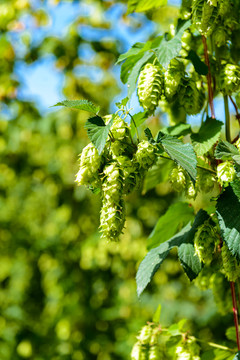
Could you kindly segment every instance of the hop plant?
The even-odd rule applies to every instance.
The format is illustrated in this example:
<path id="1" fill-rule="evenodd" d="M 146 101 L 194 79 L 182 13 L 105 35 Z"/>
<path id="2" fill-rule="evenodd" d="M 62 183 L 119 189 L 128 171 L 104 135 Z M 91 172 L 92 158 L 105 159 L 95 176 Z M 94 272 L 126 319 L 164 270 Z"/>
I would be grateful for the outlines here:
<path id="1" fill-rule="evenodd" d="M 224 271 L 226 276 L 229 281 L 233 281 L 235 282 L 239 277 L 240 273 L 240 269 L 237 263 L 237 261 L 231 253 L 227 246 L 227 245 L 224 241 L 221 249 L 222 259 Z"/>
<path id="2" fill-rule="evenodd" d="M 199 354 L 200 352 L 200 348 L 197 344 L 195 340 L 196 339 L 189 339 L 182 341 L 176 348 L 176 360 L 200 360 Z"/>
<path id="3" fill-rule="evenodd" d="M 138 342 L 136 343 L 135 343 L 131 352 L 131 360 L 148 360 L 148 349 L 139 342 Z"/>
<path id="4" fill-rule="evenodd" d="M 211 261 L 212 259 L 215 247 L 215 241 L 216 235 L 213 227 L 210 225 L 208 220 L 206 220 L 203 224 L 199 226 L 195 234 L 194 239 L 194 245 L 195 251 L 201 261 L 205 263 Z"/>
<path id="5" fill-rule="evenodd" d="M 174 189 L 175 190 L 179 192 L 184 190 L 186 186 L 186 178 L 183 169 L 179 166 L 175 168 L 171 171 L 169 178 L 169 180 L 172 185 Z"/>
<path id="6" fill-rule="evenodd" d="M 150 347 L 148 355 L 148 360 L 159 360 L 163 359 L 162 354 L 160 350 L 158 345 L 154 345 Z"/>
<path id="7" fill-rule="evenodd" d="M 233 6 L 233 4 L 231 0 L 220 0 L 219 3 L 219 10 L 218 14 L 222 17 L 226 16 L 227 13 L 230 12 Z"/>
<path id="8" fill-rule="evenodd" d="M 220 163 L 217 167 L 217 176 L 218 180 L 221 185 L 225 185 L 227 186 L 229 182 L 233 181 L 235 177 L 235 170 L 233 164 L 229 161 L 224 161 L 226 162 Z"/>
<path id="9" fill-rule="evenodd" d="M 115 115 L 114 121 L 112 126 L 110 130 L 112 135 L 115 141 L 111 141 L 111 151 L 112 155 L 116 157 L 124 154 L 125 153 L 132 155 L 133 151 L 132 138 L 131 139 L 130 129 L 126 122 L 117 115 Z"/>
<path id="10" fill-rule="evenodd" d="M 226 95 L 230 95 L 234 92 L 238 91 L 240 86 L 240 67 L 237 65 L 231 64 L 227 64 L 221 69 L 219 77 L 219 85 L 221 92 L 222 92 Z"/>
<path id="11" fill-rule="evenodd" d="M 195 199 L 197 195 L 197 190 L 196 186 L 193 185 L 192 181 L 188 181 L 185 191 L 185 194 L 187 198 L 191 199 Z"/>
<path id="12" fill-rule="evenodd" d="M 153 331 L 153 329 L 150 324 L 144 326 L 143 327 L 140 332 L 138 336 L 137 335 L 137 339 L 141 342 L 140 343 L 144 345 L 149 345 Z"/>
<path id="13" fill-rule="evenodd" d="M 190 78 L 185 78 L 182 83 L 180 92 L 179 97 L 180 104 L 184 107 L 185 110 L 188 115 L 193 115 L 198 114 L 201 110 L 204 104 L 205 98 L 204 92 L 198 89 L 195 82 Z"/>
<path id="14" fill-rule="evenodd" d="M 80 167 L 78 172 L 76 176 L 76 182 L 80 185 L 93 185 L 98 184 L 100 179 L 99 177 L 99 173 L 98 171 L 101 165 L 101 158 L 98 153 L 97 149 L 95 147 L 92 143 L 89 143 L 82 151 L 80 158 Z"/>
<path id="15" fill-rule="evenodd" d="M 210 278 L 212 274 L 212 269 L 210 267 L 204 266 L 204 268 L 202 269 L 195 282 L 198 287 L 202 290 L 207 290 L 209 288 L 210 284 Z"/>
<path id="16" fill-rule="evenodd" d="M 170 100 L 171 100 L 178 90 L 184 75 L 184 67 L 183 63 L 175 59 L 173 59 L 170 63 L 167 70 L 164 75 L 164 83 L 165 95 L 169 101 Z"/>
<path id="17" fill-rule="evenodd" d="M 120 235 L 124 227 L 125 221 L 125 205 L 123 200 L 120 200 L 118 204 L 115 203 L 108 200 L 106 200 L 103 196 L 103 201 L 100 216 L 100 230 L 102 234 L 102 238 L 104 238 L 110 241 L 118 241 Z"/>
<path id="18" fill-rule="evenodd" d="M 134 162 L 126 156 L 118 156 L 116 159 L 123 173 L 123 190 L 124 194 L 128 194 L 129 193 L 137 186 L 139 173 L 139 169 L 136 163 L 135 165 Z"/>
<path id="19" fill-rule="evenodd" d="M 147 170 L 152 166 L 154 165 L 157 159 L 156 150 L 155 146 L 149 143 L 148 141 L 144 140 L 138 144 L 137 150 L 135 154 L 134 160 L 139 164 L 140 168 Z"/>
<path id="20" fill-rule="evenodd" d="M 106 200 L 110 200 L 113 202 L 118 203 L 120 200 L 122 196 L 123 190 L 123 176 L 122 171 L 119 167 L 117 163 L 117 162 L 114 161 L 109 165 L 105 167 L 103 172 L 104 176 L 104 180 L 102 186 L 102 191 Z"/>
<path id="21" fill-rule="evenodd" d="M 219 10 L 217 4 L 218 6 L 218 4 L 217 0 L 193 0 L 192 7 L 192 21 L 193 23 L 201 34 L 205 36 L 209 36 L 215 28 Z"/>
<path id="22" fill-rule="evenodd" d="M 160 98 L 163 92 L 164 86 L 163 82 L 164 82 L 163 74 L 160 66 L 151 64 L 152 63 L 147 63 L 144 67 L 140 73 L 138 81 L 138 95 L 139 101 L 143 108 L 150 112 L 154 112 L 158 104 Z"/>
<path id="23" fill-rule="evenodd" d="M 201 171 L 198 178 L 198 185 L 200 189 L 206 193 L 207 193 L 213 190 L 216 180 L 215 176 L 206 171 Z"/>

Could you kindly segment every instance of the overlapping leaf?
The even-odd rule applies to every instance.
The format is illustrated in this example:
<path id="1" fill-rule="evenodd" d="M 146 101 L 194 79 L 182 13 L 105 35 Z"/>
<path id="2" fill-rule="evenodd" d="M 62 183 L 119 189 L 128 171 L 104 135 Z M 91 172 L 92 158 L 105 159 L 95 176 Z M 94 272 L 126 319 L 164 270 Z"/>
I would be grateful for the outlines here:
<path id="1" fill-rule="evenodd" d="M 158 7 L 163 6 L 167 4 L 167 0 L 153 0 L 155 1 L 149 0 L 138 0 L 140 1 L 133 0 L 129 0 L 128 3 L 128 14 L 134 12 L 142 12 L 150 10 Z"/>
<path id="2" fill-rule="evenodd" d="M 215 155 L 216 159 L 229 160 L 231 160 L 235 155 L 237 156 L 239 155 L 239 151 L 238 150 L 235 146 L 230 143 L 226 141 L 221 140 L 218 144 L 215 151 Z"/>
<path id="3" fill-rule="evenodd" d="M 217 141 L 219 138 L 221 134 L 221 129 L 223 124 L 222 122 L 215 119 L 209 118 L 208 117 L 204 123 L 203 123 L 198 132 L 191 135 L 191 138 L 193 142 L 194 148 L 196 152 L 199 156 L 201 156 L 208 152 Z"/>
<path id="4" fill-rule="evenodd" d="M 108 124 L 106 125 L 104 121 L 101 117 L 97 116 L 96 116 L 87 120 L 85 127 L 87 130 L 88 135 L 91 141 L 97 149 L 99 153 L 100 154 L 101 154 L 105 146 L 108 135 L 114 119 L 114 115 Z"/>
<path id="5" fill-rule="evenodd" d="M 168 240 L 160 244 L 158 247 L 151 249 L 141 263 L 138 270 L 136 278 L 137 284 L 137 292 L 139 297 L 153 277 L 156 272 L 169 253 L 170 250 L 175 247 L 180 248 L 183 244 L 192 245 L 190 246 L 183 246 L 180 252 L 180 261 L 186 273 L 191 280 L 197 276 L 201 269 L 201 264 L 197 256 L 194 255 L 193 248 L 193 239 L 198 226 L 202 224 L 208 217 L 208 215 L 204 210 L 200 210 L 197 215 L 194 222 L 192 228 L 189 222 L 180 232 Z"/>
<path id="6" fill-rule="evenodd" d="M 231 186 L 228 186 L 225 190 L 220 196 L 217 202 L 217 214 L 222 235 L 223 238 L 226 242 L 232 254 L 240 259 L 240 201 L 234 192 Z"/>
<path id="7" fill-rule="evenodd" d="M 99 112 L 100 108 L 99 106 L 94 105 L 91 101 L 85 100 L 64 100 L 60 102 L 59 102 L 53 106 L 63 106 L 74 109 L 82 110 L 87 111 L 91 113 L 97 114 Z"/>

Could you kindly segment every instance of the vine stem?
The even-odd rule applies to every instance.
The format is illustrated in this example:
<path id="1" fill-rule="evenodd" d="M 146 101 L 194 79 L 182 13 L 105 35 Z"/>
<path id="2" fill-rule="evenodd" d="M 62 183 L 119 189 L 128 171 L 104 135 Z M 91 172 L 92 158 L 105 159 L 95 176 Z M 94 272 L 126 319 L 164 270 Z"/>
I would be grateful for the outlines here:
<path id="1" fill-rule="evenodd" d="M 240 338 L 239 334 L 238 319 L 238 313 L 236 297 L 235 287 L 235 283 L 231 281 L 230 284 L 232 297 L 233 311 L 234 321 L 236 333 L 237 345 L 239 351 L 240 349 Z"/>
<path id="2" fill-rule="evenodd" d="M 226 95 L 224 95 L 224 102 L 225 118 L 225 130 L 226 140 L 229 142 L 231 142 L 230 125 L 230 117 L 229 113 L 228 96 Z"/>
<path id="3" fill-rule="evenodd" d="M 212 80 L 210 66 L 209 58 L 208 53 L 207 43 L 206 38 L 203 34 L 202 36 L 202 40 L 204 49 L 204 52 L 205 62 L 208 68 L 208 72 L 207 77 L 208 88 L 209 104 L 211 112 L 211 117 L 214 118 L 215 118 L 215 114 L 213 101 L 213 97 Z"/>

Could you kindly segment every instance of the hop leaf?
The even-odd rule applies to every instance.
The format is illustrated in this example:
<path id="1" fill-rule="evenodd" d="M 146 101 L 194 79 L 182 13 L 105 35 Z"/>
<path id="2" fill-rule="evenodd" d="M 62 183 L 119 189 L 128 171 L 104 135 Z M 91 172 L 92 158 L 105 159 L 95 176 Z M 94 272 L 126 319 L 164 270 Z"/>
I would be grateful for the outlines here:
<path id="1" fill-rule="evenodd" d="M 240 274 L 240 269 L 235 258 L 233 256 L 228 248 L 226 243 L 224 241 L 223 244 L 221 251 L 222 256 L 223 266 L 225 273 L 225 274 L 229 281 L 233 281 L 235 282 L 238 278 Z"/>
<path id="2" fill-rule="evenodd" d="M 230 161 L 226 161 L 222 163 L 220 163 L 217 167 L 217 177 L 220 184 L 223 185 L 227 186 L 229 182 L 231 182 L 234 180 L 235 176 L 235 170 L 233 165 Z"/>
<path id="3" fill-rule="evenodd" d="M 205 262 L 209 262 L 212 260 L 213 254 L 215 247 L 215 241 L 216 235 L 214 230 L 212 226 L 210 225 L 208 220 L 207 220 L 200 226 L 198 228 L 194 238 L 194 245 L 196 253 L 201 261 L 205 263 Z"/>
<path id="4" fill-rule="evenodd" d="M 144 67 L 140 73 L 138 83 L 138 95 L 139 101 L 143 108 L 150 112 L 154 112 L 158 104 L 158 102 L 162 94 L 163 90 L 163 75 L 160 66 L 147 63 Z"/>
<path id="5" fill-rule="evenodd" d="M 238 65 L 230 64 L 226 64 L 221 70 L 219 77 L 219 86 L 221 91 L 226 95 L 230 95 L 234 92 L 238 91 L 240 86 L 240 68 Z"/>

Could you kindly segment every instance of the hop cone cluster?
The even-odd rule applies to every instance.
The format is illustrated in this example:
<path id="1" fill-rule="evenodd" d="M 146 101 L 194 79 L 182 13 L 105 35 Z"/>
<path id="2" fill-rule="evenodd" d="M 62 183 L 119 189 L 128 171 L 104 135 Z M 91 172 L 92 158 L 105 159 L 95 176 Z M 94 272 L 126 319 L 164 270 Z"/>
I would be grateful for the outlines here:
<path id="1" fill-rule="evenodd" d="M 201 261 L 205 263 L 206 262 L 210 262 L 212 259 L 215 247 L 216 234 L 214 228 L 210 225 L 208 220 L 206 220 L 203 224 L 199 226 L 195 234 L 194 239 L 194 243 L 195 251 Z"/>
<path id="2" fill-rule="evenodd" d="M 158 334 L 159 330 L 155 326 L 155 329 L 152 325 L 148 324 L 150 325 L 145 325 L 141 330 L 139 336 L 137 337 L 138 341 L 134 344 L 131 354 L 131 360 L 162 360 L 163 358 L 162 353 L 160 350 L 158 343 Z"/>
<path id="3" fill-rule="evenodd" d="M 104 150 L 100 157 L 96 148 L 91 144 L 87 145 L 83 150 L 80 159 L 80 168 L 76 177 L 76 182 L 80 185 L 85 185 L 100 188 L 102 197 L 102 206 L 100 216 L 100 229 L 103 238 L 113 241 L 117 241 L 124 227 L 125 221 L 125 207 L 124 196 L 140 186 L 145 172 L 157 161 L 156 151 L 155 147 L 147 141 L 140 142 L 138 146 L 134 145 L 131 135 L 129 127 L 125 121 L 116 115 L 111 130 L 111 135 L 108 139 Z M 105 117 L 106 124 L 112 117 L 111 115 Z"/>
<path id="4" fill-rule="evenodd" d="M 138 83 L 138 95 L 139 101 L 143 108 L 150 112 L 154 112 L 158 104 L 160 98 L 163 92 L 164 86 L 164 80 L 162 71 L 160 66 L 151 64 L 152 63 L 147 63 L 141 71 L 139 76 Z"/>
<path id="5" fill-rule="evenodd" d="M 197 344 L 195 340 L 196 339 L 186 339 L 188 340 L 184 340 L 177 346 L 176 351 L 176 360 L 200 360 L 199 354 L 200 352 L 200 348 Z"/>
<path id="6" fill-rule="evenodd" d="M 240 86 L 240 67 L 237 65 L 231 64 L 227 64 L 221 69 L 219 77 L 219 86 L 221 91 L 226 95 L 230 95 L 234 92 L 238 91 Z"/>
<path id="7" fill-rule="evenodd" d="M 175 168 L 171 171 L 169 178 L 169 180 L 172 185 L 174 189 L 175 190 L 179 192 L 184 190 L 186 186 L 186 178 L 183 169 L 179 166 Z"/>

